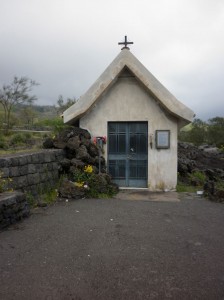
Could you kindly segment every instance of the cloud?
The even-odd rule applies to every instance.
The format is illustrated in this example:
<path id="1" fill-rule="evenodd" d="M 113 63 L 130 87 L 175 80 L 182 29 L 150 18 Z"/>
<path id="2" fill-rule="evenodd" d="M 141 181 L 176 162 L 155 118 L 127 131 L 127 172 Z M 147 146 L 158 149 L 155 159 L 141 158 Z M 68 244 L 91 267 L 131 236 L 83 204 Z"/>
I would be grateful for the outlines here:
<path id="1" fill-rule="evenodd" d="M 59 94 L 69 97 L 78 97 L 88 89 L 121 50 L 117 43 L 123 39 L 126 34 L 134 43 L 130 50 L 175 96 L 195 111 L 197 115 L 206 118 L 212 117 L 218 114 L 223 116 L 223 100 L 224 88 L 222 84 L 224 60 L 224 4 L 222 0 L 159 0 L 155 1 L 141 0 L 93 0 L 31 0 L 7 0 L 0 3 L 0 33 L 1 43 L 0 76 L 0 85 L 10 82 L 14 75 L 27 76 L 39 82 L 40 86 L 35 89 L 40 104 L 55 104 Z"/>

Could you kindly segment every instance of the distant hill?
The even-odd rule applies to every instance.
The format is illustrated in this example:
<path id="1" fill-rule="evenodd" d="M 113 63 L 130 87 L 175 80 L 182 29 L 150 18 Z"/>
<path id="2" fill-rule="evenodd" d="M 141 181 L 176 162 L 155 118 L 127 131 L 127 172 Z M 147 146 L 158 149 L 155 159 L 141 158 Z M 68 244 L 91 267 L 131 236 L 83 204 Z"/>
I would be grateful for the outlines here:
<path id="1" fill-rule="evenodd" d="M 28 124 L 32 126 L 45 120 L 50 120 L 55 119 L 58 115 L 57 109 L 55 106 L 45 105 L 47 106 L 39 105 L 18 105 L 14 107 L 13 108 L 11 114 L 11 126 L 27 126 Z M 4 126 L 4 110 L 2 105 L 0 103 L 0 128 Z"/>
<path id="2" fill-rule="evenodd" d="M 45 105 L 47 106 L 39 105 L 34 105 L 30 106 L 26 105 L 17 105 L 13 110 L 14 113 L 17 114 L 21 113 L 25 108 L 30 107 L 34 112 L 37 116 L 38 119 L 43 119 L 47 118 L 51 119 L 57 117 L 57 109 L 55 106 Z"/>

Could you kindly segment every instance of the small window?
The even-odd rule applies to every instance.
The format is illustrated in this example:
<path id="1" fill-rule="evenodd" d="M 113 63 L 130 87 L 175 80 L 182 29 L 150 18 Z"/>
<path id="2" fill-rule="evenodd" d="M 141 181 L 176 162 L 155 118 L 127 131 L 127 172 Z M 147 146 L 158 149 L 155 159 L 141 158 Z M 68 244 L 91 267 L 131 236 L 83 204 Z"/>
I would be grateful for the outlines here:
<path id="1" fill-rule="evenodd" d="M 156 130 L 156 148 L 159 149 L 166 149 L 170 148 L 170 130 Z"/>

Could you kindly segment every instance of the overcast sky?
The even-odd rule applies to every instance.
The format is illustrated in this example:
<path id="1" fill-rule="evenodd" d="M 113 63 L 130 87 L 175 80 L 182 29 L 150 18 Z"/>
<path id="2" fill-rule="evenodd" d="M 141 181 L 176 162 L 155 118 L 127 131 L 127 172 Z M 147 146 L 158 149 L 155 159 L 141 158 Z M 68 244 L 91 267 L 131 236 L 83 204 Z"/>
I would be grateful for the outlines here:
<path id="1" fill-rule="evenodd" d="M 41 84 L 33 90 L 38 98 L 37 104 L 46 105 L 56 104 L 59 95 L 79 98 L 100 75 L 111 62 L 119 53 L 121 47 L 117 45 L 127 34 L 128 40 L 134 42 L 130 50 L 160 82 L 179 100 L 196 112 L 196 117 L 206 120 L 216 116 L 224 117 L 224 0 L 218 0 L 52 0 L 0 0 L 0 86 L 11 82 L 14 76 L 27 76 Z"/>

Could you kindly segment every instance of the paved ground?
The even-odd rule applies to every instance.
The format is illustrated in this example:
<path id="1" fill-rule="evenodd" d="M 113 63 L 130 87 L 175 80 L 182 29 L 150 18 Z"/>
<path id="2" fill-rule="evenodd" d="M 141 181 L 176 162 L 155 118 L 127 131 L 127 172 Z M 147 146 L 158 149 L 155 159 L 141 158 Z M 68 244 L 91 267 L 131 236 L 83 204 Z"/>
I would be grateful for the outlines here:
<path id="1" fill-rule="evenodd" d="M 206 200 L 186 195 L 180 197 L 177 193 L 153 194 L 143 192 L 130 191 L 122 193 L 115 199 L 97 200 L 87 199 L 70 202 L 61 202 L 47 209 L 37 209 L 31 217 L 18 225 L 0 233 L 0 300 L 17 299 L 75 299 L 79 300 L 98 299 L 102 300 L 113 299 L 204 299 L 224 299 L 224 205 L 210 202 Z"/>

